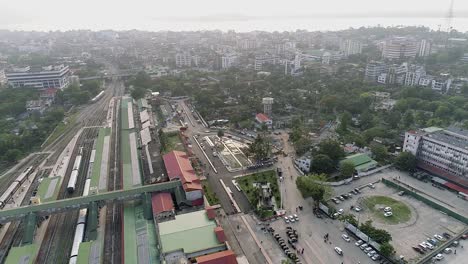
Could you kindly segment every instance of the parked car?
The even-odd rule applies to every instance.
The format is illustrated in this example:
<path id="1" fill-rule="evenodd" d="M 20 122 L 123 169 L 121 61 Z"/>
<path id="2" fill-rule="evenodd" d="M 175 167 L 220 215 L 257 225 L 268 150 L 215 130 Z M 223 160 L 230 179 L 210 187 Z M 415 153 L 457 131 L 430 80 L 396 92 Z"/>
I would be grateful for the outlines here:
<path id="1" fill-rule="evenodd" d="M 446 254 L 448 254 L 452 253 L 452 249 L 450 248 L 446 248 L 442 251 Z"/>
<path id="2" fill-rule="evenodd" d="M 295 222 L 295 218 L 291 215 L 289 216 L 289 220 L 292 224 L 293 223 Z"/>
<path id="3" fill-rule="evenodd" d="M 431 244 L 427 242 L 423 242 L 423 243 L 426 247 L 427 248 L 431 250 L 435 249 L 433 248 L 435 247 Z"/>
<path id="4" fill-rule="evenodd" d="M 392 212 L 385 212 L 384 215 L 385 217 L 389 217 L 393 215 Z"/>
<path id="5" fill-rule="evenodd" d="M 373 183 L 369 183 L 369 185 L 368 186 L 373 189 L 375 189 L 375 187 Z"/>
<path id="6" fill-rule="evenodd" d="M 432 238 L 427 238 L 427 242 L 428 242 L 434 246 L 436 246 L 438 244 L 438 240 L 436 240 Z"/>
<path id="7" fill-rule="evenodd" d="M 289 219 L 286 215 L 286 217 L 284 217 L 285 223 L 289 223 Z"/>
<path id="8" fill-rule="evenodd" d="M 435 234 L 434 237 L 435 238 L 440 241 L 445 241 L 446 239 L 441 236 L 437 234 Z"/>
<path id="9" fill-rule="evenodd" d="M 341 196 L 338 196 L 337 198 L 342 201 L 346 200 Z"/>
<path id="10" fill-rule="evenodd" d="M 295 221 L 299 221 L 298 215 L 296 214 L 293 215 Z"/>
<path id="11" fill-rule="evenodd" d="M 354 191 L 358 192 L 356 193 L 361 193 L 361 191 L 357 188 L 354 189 Z"/>
<path id="12" fill-rule="evenodd" d="M 334 248 L 336 252 L 340 255 L 343 255 L 343 252 L 341 248 L 337 247 Z"/>
<path id="13" fill-rule="evenodd" d="M 424 251 L 420 248 L 416 246 L 412 246 L 413 249 L 417 252 L 421 254 L 424 254 Z"/>
<path id="14" fill-rule="evenodd" d="M 366 254 L 370 257 L 371 257 L 377 253 L 375 250 L 373 250 L 369 252 Z"/>
<path id="15" fill-rule="evenodd" d="M 369 246 L 367 245 L 369 244 L 365 243 L 361 245 L 360 248 L 361 249 L 363 250 Z"/>
<path id="16" fill-rule="evenodd" d="M 342 238 L 347 242 L 350 242 L 350 237 L 348 235 L 344 234 L 342 234 Z"/>
<path id="17" fill-rule="evenodd" d="M 458 247 L 459 245 L 459 241 L 455 241 L 450 245 L 453 247 Z"/>
<path id="18" fill-rule="evenodd" d="M 340 204 L 340 201 L 338 199 L 334 198 L 330 199 L 336 204 Z"/>
<path id="19" fill-rule="evenodd" d="M 404 191 L 400 191 L 398 194 L 399 196 L 403 196 L 405 192 Z"/>
<path id="20" fill-rule="evenodd" d="M 453 236 L 451 235 L 446 232 L 445 232 L 441 234 L 443 235 L 442 236 L 446 238 L 447 239 L 449 239 Z"/>
<path id="21" fill-rule="evenodd" d="M 350 198 L 347 194 L 344 194 L 340 196 L 343 197 L 345 199 L 349 199 Z"/>
<path id="22" fill-rule="evenodd" d="M 373 250 L 372 249 L 371 247 L 368 247 L 363 250 L 365 254 L 366 253 L 367 253 Z"/>
<path id="23" fill-rule="evenodd" d="M 392 208 L 390 207 L 385 207 L 384 210 L 384 212 L 388 212 L 392 211 Z"/>
<path id="24" fill-rule="evenodd" d="M 355 208 L 354 206 L 354 210 L 357 212 L 360 212 L 362 209 L 360 207 L 356 206 Z"/>
<path id="25" fill-rule="evenodd" d="M 382 257 L 378 254 L 374 254 L 371 259 L 375 261 L 382 259 L 380 258 Z"/>
<path id="26" fill-rule="evenodd" d="M 339 213 L 340 215 L 344 213 L 344 209 L 339 209 L 338 211 L 338 215 Z"/>
<path id="27" fill-rule="evenodd" d="M 362 245 L 364 242 L 361 240 L 357 240 L 359 241 L 355 242 L 355 245 L 358 246 Z"/>
<path id="28" fill-rule="evenodd" d="M 435 257 L 435 259 L 439 261 L 443 259 L 445 257 L 441 254 L 437 254 Z"/>

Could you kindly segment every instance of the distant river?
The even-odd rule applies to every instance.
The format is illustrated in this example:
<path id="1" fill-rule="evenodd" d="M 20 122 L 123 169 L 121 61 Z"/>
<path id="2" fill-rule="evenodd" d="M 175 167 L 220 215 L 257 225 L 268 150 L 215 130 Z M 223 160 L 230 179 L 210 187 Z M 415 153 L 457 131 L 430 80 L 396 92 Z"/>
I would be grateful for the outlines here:
<path id="1" fill-rule="evenodd" d="M 334 18 L 318 17 L 316 18 L 283 18 L 275 19 L 271 18 L 237 19 L 228 20 L 218 19 L 196 20 L 156 19 L 154 20 L 141 18 L 139 19 L 122 19 L 119 21 L 100 21 L 98 23 L 85 19 L 81 21 L 73 20 L 69 22 L 61 20 L 58 24 L 45 24 L 39 23 L 7 25 L 6 29 L 43 30 L 58 30 L 81 29 L 103 30 L 105 29 L 126 30 L 135 29 L 153 31 L 167 30 L 180 31 L 209 30 L 213 30 L 217 29 L 225 31 L 230 30 L 234 30 L 238 32 L 246 32 L 255 30 L 272 31 L 293 31 L 300 29 L 311 31 L 321 30 L 319 31 L 341 30 L 351 28 L 367 27 L 380 25 L 384 27 L 391 26 L 425 26 L 435 30 L 441 25 L 442 30 L 446 31 L 446 19 L 441 17 L 373 17 L 356 17 Z M 454 18 L 452 22 L 452 27 L 457 30 L 463 32 L 468 32 L 468 17 L 462 17 L 460 18 Z"/>

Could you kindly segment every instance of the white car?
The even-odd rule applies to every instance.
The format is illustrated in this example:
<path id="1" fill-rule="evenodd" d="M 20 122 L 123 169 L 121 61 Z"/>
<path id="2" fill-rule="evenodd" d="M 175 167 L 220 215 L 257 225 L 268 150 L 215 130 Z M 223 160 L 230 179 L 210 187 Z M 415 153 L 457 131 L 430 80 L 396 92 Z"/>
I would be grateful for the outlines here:
<path id="1" fill-rule="evenodd" d="M 299 221 L 298 215 L 296 214 L 293 215 L 295 221 Z"/>
<path id="2" fill-rule="evenodd" d="M 434 237 L 435 238 L 440 241 L 445 241 L 445 239 L 441 236 L 437 234 L 435 234 Z"/>
<path id="3" fill-rule="evenodd" d="M 375 261 L 380 259 L 381 258 L 380 255 L 376 254 L 375 254 L 370 258 Z"/>
<path id="4" fill-rule="evenodd" d="M 341 248 L 337 247 L 334 248 L 334 249 L 339 255 L 343 255 L 343 252 Z"/>
<path id="5" fill-rule="evenodd" d="M 361 208 L 356 206 L 355 208 L 354 206 L 354 210 L 357 212 L 360 212 L 362 209 Z"/>
<path id="6" fill-rule="evenodd" d="M 348 235 L 344 234 L 342 234 L 342 238 L 347 242 L 350 242 L 350 237 Z"/>
<path id="7" fill-rule="evenodd" d="M 441 260 L 445 257 L 441 254 L 437 254 L 435 257 L 435 259 L 440 261 Z"/>
<path id="8" fill-rule="evenodd" d="M 358 241 L 354 243 L 356 244 L 354 245 L 358 246 L 362 245 L 364 242 L 361 240 Z"/>
<path id="9" fill-rule="evenodd" d="M 369 185 L 368 186 L 373 189 L 376 187 L 372 184 L 374 183 L 369 183 Z"/>
<path id="10" fill-rule="evenodd" d="M 291 215 L 289 216 L 289 220 L 292 224 L 293 223 L 295 222 L 295 218 Z"/>
<path id="11" fill-rule="evenodd" d="M 433 248 L 435 247 L 431 244 L 427 242 L 423 242 L 422 244 L 426 247 L 430 249 L 431 250 L 435 249 Z"/>
<path id="12" fill-rule="evenodd" d="M 338 211 L 338 215 L 339 213 L 340 215 L 344 213 L 344 209 L 339 209 Z"/>
<path id="13" fill-rule="evenodd" d="M 289 218 L 288 217 L 284 217 L 285 222 L 288 223 L 289 223 Z"/>
<path id="14" fill-rule="evenodd" d="M 450 248 L 446 248 L 442 251 L 446 254 L 448 254 L 452 253 L 452 249 Z"/>
<path id="15" fill-rule="evenodd" d="M 384 212 L 391 212 L 392 210 L 392 208 L 390 207 L 385 207 L 384 210 Z"/>
<path id="16" fill-rule="evenodd" d="M 370 258 L 377 253 L 375 250 L 373 250 L 367 253 L 368 257 L 370 257 Z"/>
<path id="17" fill-rule="evenodd" d="M 373 250 L 372 249 L 371 247 L 368 247 L 363 250 L 365 254 L 366 253 L 368 253 Z"/>
<path id="18" fill-rule="evenodd" d="M 393 215 L 392 212 L 388 212 L 384 213 L 385 218 L 386 217 L 389 217 Z"/>

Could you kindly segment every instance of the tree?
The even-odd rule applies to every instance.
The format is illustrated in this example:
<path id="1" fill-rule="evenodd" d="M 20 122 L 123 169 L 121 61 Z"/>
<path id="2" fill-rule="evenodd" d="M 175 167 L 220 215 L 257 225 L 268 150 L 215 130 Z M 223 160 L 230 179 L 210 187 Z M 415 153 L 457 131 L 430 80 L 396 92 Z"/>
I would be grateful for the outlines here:
<path id="1" fill-rule="evenodd" d="M 355 171 L 355 167 L 353 163 L 349 161 L 342 161 L 340 165 L 340 172 L 342 176 L 347 178 L 351 177 L 354 173 Z"/>
<path id="2" fill-rule="evenodd" d="M 249 148 L 249 152 L 253 154 L 255 160 L 262 160 L 268 158 L 270 154 L 271 150 L 271 148 L 269 140 L 265 137 L 260 134 L 257 134 L 257 136 L 254 141 L 250 146 Z"/>
<path id="3" fill-rule="evenodd" d="M 345 214 L 340 216 L 340 221 L 341 219 L 344 223 L 345 221 L 355 226 L 356 227 L 358 227 L 358 221 L 356 220 L 356 216 L 352 214 Z"/>
<path id="4" fill-rule="evenodd" d="M 375 159 L 380 162 L 385 161 L 388 159 L 388 151 L 386 147 L 384 145 L 380 144 L 371 144 L 371 150 L 373 154 Z"/>
<path id="5" fill-rule="evenodd" d="M 334 161 L 328 156 L 323 154 L 319 154 L 315 156 L 314 156 L 312 160 L 312 162 L 310 166 L 310 171 L 314 172 L 315 173 L 330 173 L 334 171 L 335 170 Z"/>
<path id="6" fill-rule="evenodd" d="M 4 157 L 5 160 L 12 163 L 16 162 L 20 157 L 21 155 L 21 151 L 17 149 L 8 149 L 5 154 Z"/>
<path id="7" fill-rule="evenodd" d="M 220 129 L 219 131 L 218 129 L 217 136 L 221 138 L 222 137 L 224 136 L 224 131 Z"/>
<path id="8" fill-rule="evenodd" d="M 381 244 L 380 251 L 381 254 L 386 257 L 391 257 L 394 253 L 394 249 L 392 245 L 390 243 L 386 242 L 386 243 Z"/>
<path id="9" fill-rule="evenodd" d="M 146 93 L 146 90 L 144 88 L 140 87 L 135 87 L 131 92 L 131 96 L 136 100 L 140 99 L 144 97 Z"/>
<path id="10" fill-rule="evenodd" d="M 340 125 L 338 129 L 342 131 L 342 132 L 346 132 L 348 130 L 348 126 L 350 125 L 352 121 L 352 117 L 350 113 L 346 111 L 341 115 L 340 121 Z"/>
<path id="11" fill-rule="evenodd" d="M 315 174 L 313 175 L 304 176 L 296 178 L 296 183 L 297 187 L 301 193 L 304 198 L 310 197 L 314 200 L 315 208 L 318 208 L 319 203 L 325 199 L 326 197 L 330 197 L 332 193 L 332 190 L 330 186 L 321 184 L 321 183 L 326 181 L 327 176 L 323 174 Z"/>
<path id="12" fill-rule="evenodd" d="M 326 140 L 321 142 L 320 141 L 318 153 L 321 154 L 327 155 L 329 158 L 333 160 L 335 164 L 337 164 L 339 160 L 345 156 L 344 150 L 343 149 L 337 141 L 331 140 Z"/>
<path id="13" fill-rule="evenodd" d="M 395 161 L 395 166 L 400 169 L 406 171 L 410 171 L 410 172 L 415 170 L 417 161 L 416 157 L 411 153 L 409 152 L 401 152 L 397 157 Z"/>

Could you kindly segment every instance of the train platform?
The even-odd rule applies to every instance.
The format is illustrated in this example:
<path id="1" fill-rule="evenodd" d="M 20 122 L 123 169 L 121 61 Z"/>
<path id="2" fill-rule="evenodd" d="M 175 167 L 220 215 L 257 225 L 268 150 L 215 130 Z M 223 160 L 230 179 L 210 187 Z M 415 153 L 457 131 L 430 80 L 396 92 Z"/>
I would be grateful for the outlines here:
<path id="1" fill-rule="evenodd" d="M 51 177 L 43 178 L 38 188 L 37 195 L 36 193 L 36 198 L 38 198 L 37 203 L 41 203 L 53 201 L 58 197 L 59 190 L 61 185 L 62 177 L 58 176 L 54 176 L 56 177 Z"/>
<path id="2" fill-rule="evenodd" d="M 39 248 L 40 247 L 36 244 L 32 244 L 28 245 L 19 247 L 12 247 L 9 252 L 5 262 L 5 264 L 19 264 L 17 263 L 26 264 L 30 264 L 34 263 L 34 260 L 38 252 Z"/>
<path id="3" fill-rule="evenodd" d="M 107 177 L 109 170 L 110 144 L 110 140 L 111 128 L 100 128 L 98 136 L 96 143 L 95 153 L 92 171 L 91 175 L 90 192 L 91 195 L 96 194 L 100 192 L 105 192 L 107 189 Z"/>

